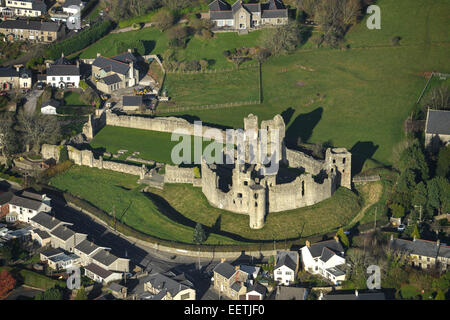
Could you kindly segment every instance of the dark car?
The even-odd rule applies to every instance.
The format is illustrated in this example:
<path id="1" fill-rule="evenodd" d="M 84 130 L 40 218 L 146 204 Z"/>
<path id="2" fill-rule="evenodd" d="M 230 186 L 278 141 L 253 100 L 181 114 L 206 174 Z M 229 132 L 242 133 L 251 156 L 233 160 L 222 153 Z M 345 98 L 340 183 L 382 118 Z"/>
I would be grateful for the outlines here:
<path id="1" fill-rule="evenodd" d="M 36 88 L 40 90 L 42 90 L 44 87 L 45 86 L 43 82 L 40 82 L 36 84 Z"/>

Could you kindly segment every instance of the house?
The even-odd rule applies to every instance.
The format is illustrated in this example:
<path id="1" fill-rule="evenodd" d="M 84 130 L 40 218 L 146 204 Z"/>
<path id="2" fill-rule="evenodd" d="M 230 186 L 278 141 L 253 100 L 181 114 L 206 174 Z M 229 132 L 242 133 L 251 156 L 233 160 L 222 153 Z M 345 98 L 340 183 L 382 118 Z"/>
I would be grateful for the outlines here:
<path id="1" fill-rule="evenodd" d="M 110 58 L 103 57 L 99 54 L 97 54 L 97 58 L 92 62 L 92 78 L 96 85 L 97 89 L 105 93 L 111 93 L 119 89 L 131 87 L 135 86 L 139 80 L 139 72 L 137 68 L 137 59 L 131 50 L 120 55 Z"/>
<path id="2" fill-rule="evenodd" d="M 105 249 L 109 249 L 102 247 L 98 246 L 92 242 L 87 240 L 85 240 L 81 242 L 76 246 L 75 245 L 73 252 L 79 256 L 80 256 L 81 260 L 81 265 L 85 266 L 90 264 L 93 262 L 92 257 L 100 250 Z"/>
<path id="3" fill-rule="evenodd" d="M 107 288 L 115 298 L 120 299 L 126 299 L 127 295 L 127 288 L 117 283 L 111 283 Z"/>
<path id="4" fill-rule="evenodd" d="M 390 248 L 398 252 L 406 254 L 409 258 L 409 263 L 411 266 L 425 270 L 429 270 L 438 267 L 442 270 L 448 270 L 450 266 L 449 256 L 450 257 L 449 247 L 441 244 L 439 240 L 435 242 L 433 241 L 418 239 L 414 238 L 413 240 L 396 239 L 395 240 L 391 234 Z"/>
<path id="5" fill-rule="evenodd" d="M 339 284 L 345 280 L 346 273 L 345 272 L 345 266 L 344 249 L 336 236 L 334 239 L 313 244 L 306 240 L 306 245 L 301 249 L 302 263 L 305 270 L 313 274 L 317 274 L 322 276 L 335 284 Z"/>
<path id="6" fill-rule="evenodd" d="M 425 127 L 425 146 L 433 150 L 438 150 L 441 145 L 447 145 L 450 141 L 450 110 L 436 110 L 428 109 Z"/>
<path id="7" fill-rule="evenodd" d="M 2 218 L 6 216 L 9 212 L 9 202 L 13 197 L 14 195 L 15 194 L 10 191 L 8 191 L 0 194 L 0 218 Z"/>
<path id="8" fill-rule="evenodd" d="M 53 216 L 52 216 L 45 212 L 40 212 L 32 218 L 31 217 L 30 222 L 31 226 L 35 228 L 46 232 L 49 233 L 51 232 L 59 226 L 63 225 L 68 223 L 61 221 Z"/>
<path id="9" fill-rule="evenodd" d="M 26 40 L 44 43 L 51 43 L 61 38 L 65 33 L 65 27 L 59 23 L 29 20 L 16 19 L 18 20 L 7 20 L 0 23 L 0 33 L 4 34 L 7 41 Z"/>
<path id="10" fill-rule="evenodd" d="M 93 263 L 90 264 L 84 267 L 85 275 L 86 276 L 96 282 L 103 284 L 107 284 L 113 281 L 121 280 L 122 278 L 122 274 L 120 273 L 110 271 L 103 268 Z"/>
<path id="11" fill-rule="evenodd" d="M 226 262 L 222 258 L 222 262 L 217 265 L 213 270 L 214 288 L 222 294 L 229 298 L 233 300 L 246 300 L 247 287 L 245 285 L 248 279 L 248 274 L 241 270 L 239 266 L 234 267 L 230 264 Z"/>
<path id="12" fill-rule="evenodd" d="M 70 268 L 79 264 L 80 258 L 76 255 L 72 253 L 68 253 L 59 249 L 51 248 L 47 250 L 40 253 L 40 257 L 42 262 L 46 262 L 49 267 L 54 270 L 58 270 Z"/>
<path id="13" fill-rule="evenodd" d="M 248 274 L 250 279 L 256 279 L 260 272 L 261 268 L 261 267 L 245 265 L 240 265 L 240 269 Z"/>
<path id="14" fill-rule="evenodd" d="M 159 273 L 149 275 L 145 280 L 144 285 L 144 290 L 154 295 L 152 300 L 195 300 L 196 296 L 196 292 L 191 282 L 185 279 L 181 280 Z"/>
<path id="15" fill-rule="evenodd" d="M 333 291 L 325 295 L 321 292 L 318 300 L 340 300 L 338 301 L 347 300 L 386 300 L 385 294 L 382 292 L 373 291 L 363 292 L 358 292 L 358 290 L 356 290 L 352 293 L 346 293 L 338 291 Z"/>
<path id="16" fill-rule="evenodd" d="M 265 297 L 267 292 L 267 288 L 263 285 L 257 282 L 254 283 L 247 288 L 246 299 L 247 300 L 264 300 Z"/>
<path id="17" fill-rule="evenodd" d="M 59 101 L 52 99 L 42 103 L 41 108 L 41 114 L 50 115 L 56 115 L 57 113 L 57 108 L 60 107 L 61 103 Z"/>
<path id="18" fill-rule="evenodd" d="M 51 244 L 51 235 L 46 231 L 44 231 L 40 229 L 33 229 L 32 231 L 31 229 L 31 234 L 32 240 L 36 242 L 42 247 L 46 246 Z"/>
<path id="19" fill-rule="evenodd" d="M 47 12 L 47 8 L 44 1 L 34 0 L 5 0 L 6 8 L 9 8 L 13 15 L 7 15 L 11 17 L 13 16 L 24 17 L 37 17 L 45 15 Z"/>
<path id="20" fill-rule="evenodd" d="M 105 269 L 120 272 L 129 272 L 129 264 L 130 260 L 123 258 L 119 258 L 111 253 L 109 250 L 102 249 L 96 252 L 92 257 L 92 261 L 96 264 Z"/>
<path id="21" fill-rule="evenodd" d="M 6 216 L 6 222 L 12 223 L 18 221 L 29 223 L 31 218 L 32 218 L 40 212 L 51 212 L 50 199 L 45 195 L 41 195 L 29 192 L 24 191 L 20 195 L 14 195 L 9 202 L 9 212 Z"/>
<path id="22" fill-rule="evenodd" d="M 122 100 L 123 107 L 123 111 L 132 112 L 138 111 L 142 108 L 143 104 L 143 97 L 141 96 L 123 96 L 123 102 Z"/>
<path id="23" fill-rule="evenodd" d="M 75 232 L 67 227 L 66 225 L 61 225 L 50 232 L 51 236 L 51 246 L 55 248 L 60 248 L 67 251 L 72 252 L 74 247 L 87 238 L 87 235 L 85 234 Z"/>
<path id="24" fill-rule="evenodd" d="M 274 26 L 283 25 L 288 23 L 288 11 L 281 1 L 277 0 L 270 0 L 265 3 L 244 3 L 240 0 L 237 0 L 232 6 L 223 0 L 216 0 L 209 4 L 209 11 L 210 19 L 214 24 L 217 29 L 240 30 L 249 30 L 267 26 Z"/>
<path id="25" fill-rule="evenodd" d="M 75 64 L 64 57 L 64 53 L 62 53 L 61 57 L 52 64 L 47 66 L 47 72 L 46 81 L 47 85 L 58 88 L 62 89 L 69 88 L 78 88 L 80 80 L 80 68 L 78 59 Z"/>
<path id="26" fill-rule="evenodd" d="M 13 67 L 0 67 L 0 90 L 5 91 L 19 89 L 30 89 L 32 86 L 32 73 L 30 70 L 26 69 L 21 65 L 17 65 Z"/>
<path id="27" fill-rule="evenodd" d="M 65 23 L 69 26 L 70 23 L 70 30 L 81 28 L 79 23 L 72 23 L 75 22 L 81 22 L 77 19 L 80 19 L 81 11 L 85 7 L 85 2 L 78 0 L 67 0 L 60 6 L 54 6 L 50 12 L 50 19 L 53 21 L 60 21 Z"/>
<path id="28" fill-rule="evenodd" d="M 306 300 L 308 295 L 308 291 L 306 288 L 298 287 L 277 286 L 275 290 L 274 296 L 273 296 L 275 300 Z"/>
<path id="29" fill-rule="evenodd" d="M 277 251 L 276 264 L 274 270 L 274 279 L 278 282 L 282 284 L 287 285 L 292 284 L 295 280 L 299 265 L 299 256 L 297 252 L 291 251 Z"/>

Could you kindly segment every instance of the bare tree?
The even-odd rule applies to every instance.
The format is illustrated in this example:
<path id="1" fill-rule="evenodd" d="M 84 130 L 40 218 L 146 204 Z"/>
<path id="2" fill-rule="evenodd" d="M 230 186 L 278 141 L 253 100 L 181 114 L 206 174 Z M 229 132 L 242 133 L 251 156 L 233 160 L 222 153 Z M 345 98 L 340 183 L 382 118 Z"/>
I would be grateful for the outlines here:
<path id="1" fill-rule="evenodd" d="M 443 85 L 441 86 L 432 88 L 429 92 L 424 100 L 424 105 L 425 107 L 429 107 L 433 109 L 442 109 L 446 110 L 450 109 L 450 91 L 449 86 Z"/>
<path id="2" fill-rule="evenodd" d="M 354 23 L 361 12 L 361 4 L 360 0 L 344 0 L 339 3 L 341 6 L 342 16 L 343 22 L 345 25 L 349 25 Z"/>
<path id="3" fill-rule="evenodd" d="M 13 128 L 14 121 L 12 115 L 4 113 L 0 117 L 0 146 L 3 157 L 8 158 L 17 150 L 19 145 L 16 133 Z"/>
<path id="4" fill-rule="evenodd" d="M 301 39 L 300 29 L 297 23 L 293 22 L 274 29 L 268 30 L 268 32 L 264 33 L 261 39 L 261 46 L 270 51 L 272 55 L 283 54 L 293 51 L 298 44 L 300 43 Z"/>
<path id="5" fill-rule="evenodd" d="M 41 143 L 45 142 L 54 143 L 61 137 L 61 126 L 56 117 L 52 116 L 32 114 L 22 111 L 19 112 L 17 117 L 18 123 L 18 130 L 21 134 L 23 138 L 27 153 L 31 149 L 38 153 Z"/>

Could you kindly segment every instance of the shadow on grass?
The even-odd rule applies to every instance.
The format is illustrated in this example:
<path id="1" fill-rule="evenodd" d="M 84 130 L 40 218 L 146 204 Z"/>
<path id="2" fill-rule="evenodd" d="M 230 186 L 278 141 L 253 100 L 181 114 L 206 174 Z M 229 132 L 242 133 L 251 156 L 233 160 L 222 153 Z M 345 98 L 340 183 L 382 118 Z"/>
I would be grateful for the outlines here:
<path id="1" fill-rule="evenodd" d="M 371 159 L 379 146 L 370 141 L 358 141 L 351 149 L 350 151 L 352 155 L 352 175 L 355 175 L 361 172 L 364 164 L 367 159 Z"/>
<path id="2" fill-rule="evenodd" d="M 308 113 L 299 115 L 291 124 L 286 131 L 286 144 L 288 148 L 297 148 L 299 137 L 303 143 L 308 141 L 312 135 L 313 130 L 318 123 L 322 119 L 323 109 L 324 108 L 320 107 Z M 285 115 L 282 115 L 284 119 L 292 117 L 291 111 L 288 108 L 285 112 Z"/>

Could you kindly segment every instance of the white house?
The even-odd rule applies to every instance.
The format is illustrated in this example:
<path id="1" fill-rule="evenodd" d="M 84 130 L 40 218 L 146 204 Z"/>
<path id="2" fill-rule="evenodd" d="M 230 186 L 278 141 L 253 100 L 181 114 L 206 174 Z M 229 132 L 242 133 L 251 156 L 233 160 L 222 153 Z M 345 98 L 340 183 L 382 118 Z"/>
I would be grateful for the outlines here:
<path id="1" fill-rule="evenodd" d="M 276 264 L 274 270 L 274 279 L 281 284 L 286 285 L 292 284 L 295 280 L 296 275 L 298 271 L 299 261 L 299 256 L 297 252 L 291 251 L 279 251 L 277 253 Z"/>
<path id="2" fill-rule="evenodd" d="M 65 58 L 62 52 L 62 56 L 52 64 L 47 66 L 47 74 L 46 79 L 47 85 L 63 89 L 68 88 L 78 88 L 80 80 L 80 69 L 78 59 L 75 65 L 69 60 Z"/>
<path id="3" fill-rule="evenodd" d="M 14 15 L 22 17 L 38 17 L 46 14 L 47 8 L 44 1 L 32 0 L 5 0 L 5 4 L 7 8 L 11 9 L 14 13 Z"/>
<path id="4" fill-rule="evenodd" d="M 90 264 L 84 268 L 85 273 L 85 277 L 86 276 L 95 281 L 103 284 L 107 284 L 113 281 L 120 280 L 122 279 L 122 274 L 120 273 L 110 271 L 103 268 L 93 263 Z"/>
<path id="5" fill-rule="evenodd" d="M 308 240 L 305 246 L 301 250 L 302 263 L 305 270 L 313 274 L 319 274 L 335 284 L 339 284 L 345 280 L 345 265 L 344 250 L 337 237 L 335 239 L 321 242 L 312 245 Z"/>
<path id="6" fill-rule="evenodd" d="M 50 199 L 44 195 L 35 194 L 30 192 L 24 192 L 19 196 L 15 194 L 9 203 L 9 212 L 6 216 L 6 221 L 11 223 L 18 221 L 30 223 L 30 219 L 37 215 L 40 212 L 50 212 L 52 208 L 51 209 L 50 203 Z"/>
<path id="7" fill-rule="evenodd" d="M 264 300 L 265 296 L 266 296 L 267 288 L 263 285 L 257 282 L 255 282 L 255 283 L 249 286 L 247 290 L 246 296 L 246 300 Z"/>
<path id="8" fill-rule="evenodd" d="M 42 104 L 41 109 L 41 114 L 50 115 L 56 115 L 57 113 L 57 109 L 60 105 L 61 104 L 57 101 L 52 99 L 47 101 L 46 101 Z"/>

